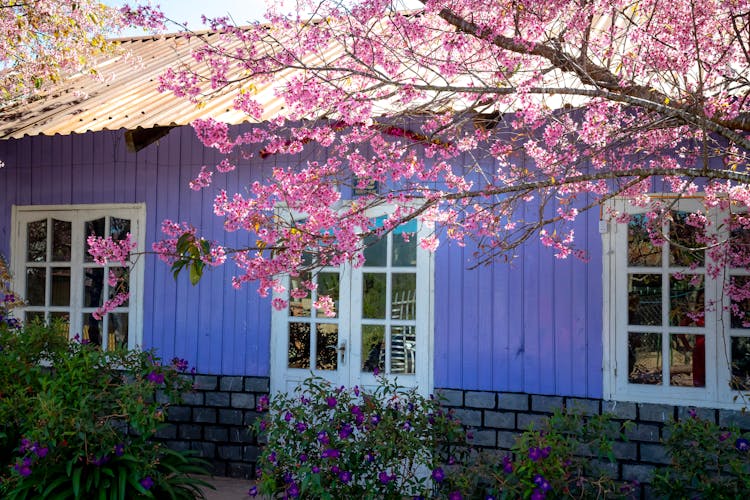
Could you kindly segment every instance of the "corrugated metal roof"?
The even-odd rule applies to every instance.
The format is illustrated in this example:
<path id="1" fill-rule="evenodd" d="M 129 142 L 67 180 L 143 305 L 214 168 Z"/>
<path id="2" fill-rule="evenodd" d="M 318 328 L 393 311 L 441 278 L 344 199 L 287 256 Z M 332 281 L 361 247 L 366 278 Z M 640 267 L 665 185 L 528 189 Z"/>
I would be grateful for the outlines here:
<path id="1" fill-rule="evenodd" d="M 103 60 L 98 66 L 102 80 L 79 74 L 67 78 L 59 84 L 52 87 L 44 94 L 29 101 L 12 104 L 0 109 L 0 139 L 19 138 L 24 136 L 81 133 L 89 131 L 147 128 L 189 124 L 197 118 L 208 116 L 233 124 L 249 121 L 247 115 L 232 108 L 235 93 L 219 93 L 201 107 L 171 93 L 158 91 L 158 77 L 171 67 L 178 67 L 180 60 L 187 61 L 191 50 L 205 41 L 214 42 L 220 36 L 215 33 L 207 33 L 200 36 L 166 35 L 121 39 L 122 47 L 130 57 L 113 56 Z M 262 88 L 260 97 L 268 109 L 266 119 L 281 108 L 281 100 L 275 105 L 276 98 L 271 88 Z"/>

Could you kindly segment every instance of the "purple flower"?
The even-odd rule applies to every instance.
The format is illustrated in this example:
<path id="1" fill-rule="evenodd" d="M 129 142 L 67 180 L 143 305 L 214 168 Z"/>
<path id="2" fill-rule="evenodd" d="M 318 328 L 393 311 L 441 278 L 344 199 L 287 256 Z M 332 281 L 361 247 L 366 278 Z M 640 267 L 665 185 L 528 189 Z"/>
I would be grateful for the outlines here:
<path id="1" fill-rule="evenodd" d="M 337 403 L 337 399 L 335 398 L 336 397 L 330 396 L 326 398 L 326 402 L 328 406 L 328 407 L 333 408 L 335 407 Z"/>
<path id="2" fill-rule="evenodd" d="M 546 448 L 541 449 L 541 452 L 542 458 L 546 458 L 550 455 L 551 451 L 551 447 L 550 446 L 544 447 Z"/>
<path id="3" fill-rule="evenodd" d="M 339 478 L 341 482 L 347 484 L 351 481 L 352 477 L 352 476 L 351 472 L 347 471 L 341 471 L 339 474 Z"/>
<path id="4" fill-rule="evenodd" d="M 123 455 L 125 446 L 124 443 L 120 443 L 116 445 L 115 444 L 114 451 L 115 455 L 118 456 L 118 457 Z"/>
<path id="5" fill-rule="evenodd" d="M 373 462 L 375 459 L 374 453 L 368 452 L 365 455 L 365 461 L 369 463 Z"/>
<path id="6" fill-rule="evenodd" d="M 378 376 L 380 372 L 379 368 L 377 365 L 375 368 L 374 366 L 373 372 L 374 376 Z"/>
<path id="7" fill-rule="evenodd" d="M 410 431 L 412 428 L 411 422 L 407 421 L 403 424 L 403 429 L 407 431 Z"/>
<path id="8" fill-rule="evenodd" d="M 360 388 L 357 386 L 356 385 L 353 389 L 355 396 L 359 396 L 360 394 Z"/>
<path id="9" fill-rule="evenodd" d="M 321 458 L 339 458 L 340 456 L 340 451 L 334 448 L 326 448 L 321 455 Z"/>
<path id="10" fill-rule="evenodd" d="M 317 439 L 320 443 L 324 444 L 328 444 L 330 441 L 330 439 L 327 434 L 326 431 L 320 431 L 317 435 Z"/>
<path id="11" fill-rule="evenodd" d="M 287 422 L 290 422 L 293 416 L 291 412 L 287 411 L 284 416 L 284 420 Z"/>
<path id="12" fill-rule="evenodd" d="M 344 424 L 338 433 L 340 439 L 346 439 L 351 436 L 353 431 L 352 427 L 348 424 Z"/>
<path id="13" fill-rule="evenodd" d="M 269 404 L 269 399 L 267 395 L 263 395 L 258 399 L 257 406 L 257 411 L 263 411 L 267 409 Z"/>
<path id="14" fill-rule="evenodd" d="M 510 474 L 513 472 L 513 468 L 512 459 L 508 456 L 506 455 L 503 459 L 503 470 L 506 474 Z"/>
<path id="15" fill-rule="evenodd" d="M 300 453 L 299 459 L 300 463 L 302 463 L 306 462 L 308 458 L 307 454 L 303 453 L 301 455 Z"/>
<path id="16" fill-rule="evenodd" d="M 544 492 L 548 492 L 551 488 L 551 486 L 549 482 L 541 475 L 538 474 L 534 476 L 533 482 Z"/>
<path id="17" fill-rule="evenodd" d="M 334 474 L 338 474 L 340 472 L 340 468 L 338 466 L 334 465 L 331 468 L 331 472 Z"/>
<path id="18" fill-rule="evenodd" d="M 529 456 L 529 457 L 533 462 L 537 462 L 538 461 L 542 458 L 541 450 L 537 447 L 531 447 L 528 452 Z"/>
<path id="19" fill-rule="evenodd" d="M 23 477 L 28 477 L 32 472 L 31 468 L 32 462 L 29 457 L 25 457 L 21 463 L 17 463 L 14 467 L 17 472 Z"/>
<path id="20" fill-rule="evenodd" d="M 531 496 L 530 499 L 533 500 L 544 500 L 546 496 L 545 492 L 538 488 L 533 491 Z"/>
<path id="21" fill-rule="evenodd" d="M 21 444 L 19 448 L 19 453 L 24 453 L 31 447 L 31 443 L 30 442 L 26 437 L 21 440 Z"/>
<path id="22" fill-rule="evenodd" d="M 312 470 L 313 473 L 318 474 L 320 471 L 320 467 L 316 465 L 314 465 L 311 470 Z"/>
<path id="23" fill-rule="evenodd" d="M 156 384 L 160 384 L 164 382 L 164 374 L 160 373 L 156 371 L 151 371 L 146 377 L 148 381 Z"/>
<path id="24" fill-rule="evenodd" d="M 48 447 L 39 447 L 35 452 L 39 458 L 43 458 L 47 455 L 49 451 Z"/>
<path id="25" fill-rule="evenodd" d="M 719 441 L 721 442 L 725 441 L 729 438 L 731 437 L 731 432 L 727 431 L 726 432 L 722 432 L 719 436 Z"/>
<path id="26" fill-rule="evenodd" d="M 690 408 L 688 412 L 689 416 L 692 418 L 697 418 L 697 413 L 695 408 Z"/>
<path id="27" fill-rule="evenodd" d="M 276 454 L 275 452 L 271 452 L 268 457 L 268 461 L 273 464 L 275 464 L 277 460 Z"/>
<path id="28" fill-rule="evenodd" d="M 307 430 L 307 425 L 303 422 L 297 422 L 295 426 L 298 432 L 302 433 L 303 432 Z"/>
<path id="29" fill-rule="evenodd" d="M 738 451 L 745 452 L 749 450 L 750 450 L 750 443 L 747 439 L 743 438 L 738 438 L 735 443 L 735 447 Z"/>
<path id="30" fill-rule="evenodd" d="M 289 487 L 287 491 L 288 495 L 294 498 L 298 497 L 300 493 L 299 487 L 296 482 L 292 482 Z"/>
<path id="31" fill-rule="evenodd" d="M 248 491 L 248 495 L 252 497 L 256 497 L 258 494 L 258 490 L 257 486 L 251 486 Z"/>
<path id="32" fill-rule="evenodd" d="M 378 477 L 381 484 L 385 485 L 395 479 L 395 476 L 390 475 L 384 471 L 383 471 L 379 473 Z"/>
<path id="33" fill-rule="evenodd" d="M 172 363 L 177 370 L 181 372 L 183 372 L 187 371 L 188 366 L 188 362 L 187 360 L 182 358 L 175 357 L 172 359 Z"/>
<path id="34" fill-rule="evenodd" d="M 443 481 L 445 477 L 445 475 L 443 469 L 439 467 L 438 467 L 433 470 L 431 475 L 433 479 L 434 480 L 439 483 Z"/>
<path id="35" fill-rule="evenodd" d="M 449 494 L 449 500 L 462 500 L 463 498 L 460 492 L 461 491 L 454 491 Z"/>
<path id="36" fill-rule="evenodd" d="M 381 420 L 381 417 L 378 415 L 376 414 L 372 416 L 370 420 L 373 425 L 377 425 Z"/>
<path id="37" fill-rule="evenodd" d="M 154 480 L 149 476 L 147 476 L 140 480 L 140 484 L 144 489 L 149 490 L 154 484 Z"/>

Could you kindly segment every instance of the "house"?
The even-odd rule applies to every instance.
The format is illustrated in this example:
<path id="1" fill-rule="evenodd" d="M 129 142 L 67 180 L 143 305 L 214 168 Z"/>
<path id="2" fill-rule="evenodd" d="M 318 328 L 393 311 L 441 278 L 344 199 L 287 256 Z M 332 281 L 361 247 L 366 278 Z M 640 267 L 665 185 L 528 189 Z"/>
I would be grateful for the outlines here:
<path id="1" fill-rule="evenodd" d="M 251 476 L 259 442 L 246 427 L 256 418 L 255 403 L 259 395 L 291 387 L 312 371 L 340 384 L 368 384 L 376 367 L 423 391 L 440 393 L 465 424 L 475 427 L 476 444 L 507 449 L 518 431 L 564 405 L 592 413 L 607 412 L 638 422 L 632 440 L 617 449 L 623 479 L 645 479 L 649 468 L 665 460 L 658 441 L 664 422 L 685 413 L 689 404 L 722 424 L 737 421 L 749 428 L 734 397 L 747 389 L 749 345 L 742 325 L 732 324 L 722 336 L 714 326 L 727 318 L 707 305 L 718 289 L 704 270 L 704 257 L 669 254 L 669 246 L 654 248 L 644 236 L 643 218 L 634 217 L 628 226 L 601 219 L 598 211 L 588 211 L 573 226 L 587 250 L 591 261 L 559 260 L 536 240 L 524 244 L 515 260 L 471 269 L 473 248 L 446 244 L 432 254 L 397 235 L 421 230 L 417 226 L 398 229 L 368 251 L 366 266 L 356 269 L 325 268 L 316 278 L 319 289 L 339 296 L 336 318 L 314 315 L 308 299 L 292 300 L 289 309 L 273 313 L 270 298 L 260 298 L 252 286 L 233 290 L 231 264 L 206 273 L 198 287 L 178 278 L 148 250 L 161 236 L 162 220 L 189 221 L 206 234 L 237 248 L 246 243 L 238 233 L 226 234 L 211 208 L 212 191 L 191 191 L 187 186 L 203 165 L 220 161 L 217 152 L 204 148 L 188 123 L 207 115 L 232 124 L 238 132 L 265 125 L 251 122 L 231 107 L 232 95 L 219 95 L 203 108 L 157 91 L 157 76 L 180 59 L 196 40 L 178 36 L 130 38 L 122 42 L 142 63 L 134 70 L 126 60 L 105 63 L 117 77 L 114 81 L 72 78 L 43 98 L 5 107 L 0 118 L 0 252 L 11 261 L 16 290 L 27 302 L 24 318 L 67 319 L 71 338 L 77 334 L 107 348 L 114 344 L 155 348 L 164 359 L 185 358 L 194 369 L 196 391 L 168 414 L 173 425 L 160 432 L 176 448 L 194 448 L 213 461 L 219 474 Z M 101 320 L 92 315 L 103 299 L 111 295 L 108 274 L 124 272 L 115 265 L 100 267 L 86 254 L 86 235 L 132 235 L 140 254 L 129 273 L 129 299 Z M 275 155 L 256 155 L 213 186 L 237 192 L 285 160 Z M 698 284 L 674 278 L 691 261 L 706 278 Z M 705 309 L 705 320 L 700 324 L 681 310 Z M 273 89 L 261 89 L 270 104 Z"/>

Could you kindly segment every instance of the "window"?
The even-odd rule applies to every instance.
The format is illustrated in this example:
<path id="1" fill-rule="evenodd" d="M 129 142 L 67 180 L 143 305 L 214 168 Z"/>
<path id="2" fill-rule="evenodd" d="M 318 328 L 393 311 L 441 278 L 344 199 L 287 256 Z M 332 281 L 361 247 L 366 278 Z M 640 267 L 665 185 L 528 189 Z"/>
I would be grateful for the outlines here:
<path id="1" fill-rule="evenodd" d="M 142 245 L 145 238 L 145 205 L 78 205 L 74 206 L 14 206 L 12 253 L 15 289 L 24 296 L 25 306 L 16 310 L 25 321 L 40 320 L 44 321 L 63 320 L 69 324 L 69 334 L 109 349 L 117 345 L 135 347 L 141 340 L 141 312 L 143 273 L 142 265 L 121 266 L 115 263 L 104 266 L 96 264 L 88 253 L 86 240 L 89 235 L 108 236 L 119 239 L 130 233 L 137 245 Z M 108 299 L 121 292 L 129 292 L 129 299 L 104 317 L 96 318 L 94 313 Z"/>
<path id="2" fill-rule="evenodd" d="M 299 288 L 303 280 L 312 280 L 318 288 L 305 298 L 289 297 L 288 309 L 273 312 L 272 353 L 272 392 L 289 390 L 313 373 L 341 385 L 374 385 L 376 372 L 397 376 L 402 385 L 416 386 L 426 395 L 431 389 L 431 305 L 432 255 L 417 245 L 420 231 L 415 220 L 396 229 L 379 240 L 366 241 L 365 266 L 356 269 L 349 266 L 321 268 L 307 275 L 284 279 L 287 290 Z M 336 316 L 329 318 L 312 306 L 320 295 L 328 295 L 334 300 Z M 385 216 L 373 217 L 375 226 L 382 224 Z"/>
<path id="3" fill-rule="evenodd" d="M 649 221 L 645 213 L 651 208 L 634 207 L 621 200 L 613 203 L 617 212 L 629 214 L 628 223 L 611 223 L 604 235 L 604 387 L 605 397 L 622 400 L 718 407 L 732 407 L 746 404 L 740 396 L 743 391 L 750 390 L 750 322 L 743 317 L 750 307 L 743 285 L 750 284 L 750 278 L 744 257 L 727 257 L 726 247 L 735 249 L 750 239 L 745 217 L 718 210 L 706 216 L 707 224 L 701 223 L 701 199 L 665 199 L 669 211 L 659 228 Z M 716 246 L 717 242 L 727 242 L 729 246 Z M 719 261 L 728 263 L 723 268 Z"/>

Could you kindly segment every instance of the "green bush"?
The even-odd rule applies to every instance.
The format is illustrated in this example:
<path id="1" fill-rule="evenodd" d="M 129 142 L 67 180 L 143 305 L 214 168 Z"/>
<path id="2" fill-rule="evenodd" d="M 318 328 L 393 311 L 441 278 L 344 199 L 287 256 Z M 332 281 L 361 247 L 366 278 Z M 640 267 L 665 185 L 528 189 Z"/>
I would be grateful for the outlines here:
<path id="1" fill-rule="evenodd" d="M 276 497 L 327 498 L 401 498 L 405 495 L 427 495 L 431 492 L 433 479 L 442 481 L 444 473 L 440 465 L 454 452 L 453 443 L 465 444 L 465 436 L 459 424 L 441 409 L 436 400 L 422 397 L 413 390 L 408 390 L 383 377 L 379 377 L 377 387 L 371 391 L 358 388 L 337 388 L 320 378 L 309 378 L 292 394 L 280 394 L 273 397 L 267 417 L 256 423 L 256 431 L 265 433 L 268 442 L 259 460 L 260 473 L 258 487 L 251 489 L 251 494 L 262 493 Z M 261 409 L 266 409 L 268 401 L 264 397 L 260 402 Z"/>
<path id="2" fill-rule="evenodd" d="M 534 500 L 548 498 L 627 498 L 635 494 L 633 485 L 618 483 L 606 473 L 606 461 L 615 462 L 612 445 L 616 439 L 624 439 L 623 432 L 628 425 L 621 426 L 610 420 L 608 416 L 584 416 L 558 411 L 548 419 L 540 430 L 530 429 L 519 436 L 510 454 L 486 451 L 474 456 L 471 462 L 452 468 L 444 487 L 448 498 L 530 498 Z"/>
<path id="3" fill-rule="evenodd" d="M 0 497 L 12 499 L 39 498 L 194 498 L 203 484 L 187 474 L 206 474 L 205 462 L 190 454 L 176 453 L 151 439 L 165 418 L 166 405 L 158 401 L 178 399 L 180 394 L 189 389 L 190 380 L 179 373 L 186 365 L 181 359 L 165 366 L 151 352 L 117 349 L 105 353 L 96 346 L 68 340 L 65 325 L 48 326 L 36 323 L 17 328 L 0 323 L 0 464 Z M 156 391 L 163 393 L 163 397 L 155 398 Z"/>
<path id="4" fill-rule="evenodd" d="M 699 418 L 692 409 L 689 417 L 676 422 L 670 422 L 666 428 L 668 436 L 664 443 L 672 460 L 670 466 L 658 469 L 654 474 L 652 484 L 654 491 L 665 498 L 699 498 L 726 499 L 745 498 L 750 487 L 750 436 L 739 432 L 736 426 L 723 429 L 713 422 Z"/>

